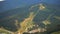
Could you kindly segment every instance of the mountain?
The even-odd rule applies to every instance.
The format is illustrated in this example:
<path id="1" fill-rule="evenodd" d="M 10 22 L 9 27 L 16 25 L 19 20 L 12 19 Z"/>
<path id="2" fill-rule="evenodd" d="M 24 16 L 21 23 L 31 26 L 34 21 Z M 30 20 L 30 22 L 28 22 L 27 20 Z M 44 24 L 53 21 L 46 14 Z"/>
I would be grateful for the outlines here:
<path id="1" fill-rule="evenodd" d="M 9 10 L 2 13 L 0 13 L 1 15 L 0 15 L 1 16 L 0 19 L 1 21 L 0 21 L 1 24 L 0 24 L 1 27 L 3 25 L 4 28 L 5 26 L 9 28 L 16 28 L 16 26 L 14 24 L 15 23 L 15 20 L 21 20 L 18 22 L 23 21 L 25 17 L 26 18 L 28 16 L 29 12 L 27 12 L 28 10 L 27 10 L 28 8 L 27 7 L 24 7 L 24 8 L 16 8 L 16 9 Z M 27 15 L 27 16 L 26 16 Z M 5 24 L 6 23 L 6 24 Z M 12 27 L 11 26 L 12 26 Z M 15 27 L 14 27 L 15 26 Z"/>
<path id="2" fill-rule="evenodd" d="M 50 4 L 55 4 L 60 5 L 60 0 L 25 0 L 27 1 L 23 0 L 5 0 L 4 4 L 3 5 L 4 8 L 2 9 L 4 10 L 0 12 L 4 12 L 6 10 L 7 10 L 18 7 L 22 7 L 28 5 L 34 4 L 38 3 L 43 2 Z"/>
<path id="3" fill-rule="evenodd" d="M 38 26 L 42 28 L 48 27 L 46 29 L 48 30 L 46 32 L 48 33 L 60 30 L 59 26 L 60 28 L 59 24 L 60 25 L 59 21 L 60 23 L 60 20 L 54 17 L 56 16 L 60 18 L 60 6 L 58 5 L 54 5 L 56 4 L 52 5 L 54 4 L 41 3 L 38 3 L 40 4 L 35 4 L 33 5 L 20 8 L 18 8 L 6 11 L 2 13 L 0 13 L 1 14 L 0 17 L 0 27 L 3 27 L 8 30 L 12 31 L 16 31 L 17 29 L 16 25 L 15 24 L 15 20 L 18 20 L 19 23 L 23 21 L 24 19 L 28 17 L 30 12 L 33 12 L 37 15 L 35 16 L 33 21 L 36 23 L 34 24 L 36 24 L 40 25 Z"/>

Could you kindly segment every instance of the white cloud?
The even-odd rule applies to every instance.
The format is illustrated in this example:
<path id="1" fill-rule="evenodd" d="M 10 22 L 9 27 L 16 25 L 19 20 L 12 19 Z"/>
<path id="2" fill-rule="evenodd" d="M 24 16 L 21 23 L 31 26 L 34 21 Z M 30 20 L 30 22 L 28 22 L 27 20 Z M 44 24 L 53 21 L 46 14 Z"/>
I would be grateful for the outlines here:
<path id="1" fill-rule="evenodd" d="M 0 0 L 0 1 L 4 1 L 5 0 Z"/>

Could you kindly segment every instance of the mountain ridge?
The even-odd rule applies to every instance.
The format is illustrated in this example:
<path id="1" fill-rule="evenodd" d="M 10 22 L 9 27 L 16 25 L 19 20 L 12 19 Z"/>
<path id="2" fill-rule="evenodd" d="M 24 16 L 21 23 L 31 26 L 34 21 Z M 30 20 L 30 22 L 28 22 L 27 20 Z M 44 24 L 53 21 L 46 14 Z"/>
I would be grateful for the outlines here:
<path id="1" fill-rule="evenodd" d="M 10 27 L 13 28 L 12 30 L 16 27 L 14 27 L 15 25 L 13 26 L 14 23 L 13 23 L 15 19 L 19 20 L 19 22 L 24 20 L 24 19 L 28 17 L 30 12 L 35 12 L 35 13 L 38 11 L 39 7 L 40 4 L 37 4 L 37 6 L 35 6 L 35 4 L 24 8 L 18 8 L 13 10 L 9 10 L 10 11 L 4 12 L 4 13 L 1 13 L 4 17 L 0 18 L 3 19 L 2 21 L 3 23 L 2 24 L 1 26 L 4 25 L 5 26 L 7 24 L 10 24 L 8 27 L 10 26 Z M 54 5 L 47 5 L 48 4 L 42 3 L 45 6 L 45 9 L 42 10 L 39 10 L 39 13 L 38 12 L 35 18 L 33 21 L 41 27 L 43 28 L 44 27 L 44 24 L 41 23 L 42 21 L 46 20 L 46 18 L 48 18 L 49 15 L 52 15 L 51 18 L 49 18 L 51 22 L 51 20 L 54 20 L 52 22 L 54 22 L 56 19 L 53 18 L 54 15 L 58 14 L 58 13 L 60 10 L 58 9 L 59 7 L 58 6 L 54 6 Z M 32 6 L 34 6 L 32 10 L 28 10 L 31 9 Z M 13 17 L 10 18 L 8 16 L 13 16 Z M 60 22 L 60 21 L 57 20 L 56 22 Z M 49 32 L 49 30 L 51 27 L 50 28 L 48 27 L 49 29 L 48 29 L 48 32 Z M 4 25 L 4 22 L 7 23 Z M 21 16 L 19 18 L 16 17 Z M 11 27 L 10 25 L 12 25 L 13 27 Z M 55 26 L 52 26 L 52 27 L 55 27 Z M 54 14 L 52 15 L 53 12 Z M 11 20 L 12 22 L 9 21 Z M 21 11 L 20 13 L 19 11 Z M 7 22 L 10 22 L 10 23 Z M 51 26 L 51 25 L 48 25 Z M 57 11 L 55 12 L 55 11 Z M 16 15 L 14 16 L 14 15 Z M 4 19 L 4 18 L 6 18 Z M 7 19 L 7 18 L 9 18 Z M 22 19 L 20 20 L 20 19 Z M 5 21 L 3 22 L 3 21 Z M 52 25 L 53 25 L 54 23 Z M 55 25 L 57 25 L 55 24 Z M 54 12 L 55 12 L 55 13 Z M 57 12 L 57 13 L 56 13 Z M 59 15 L 58 15 L 59 16 Z M 6 17 L 7 17 L 7 18 Z"/>

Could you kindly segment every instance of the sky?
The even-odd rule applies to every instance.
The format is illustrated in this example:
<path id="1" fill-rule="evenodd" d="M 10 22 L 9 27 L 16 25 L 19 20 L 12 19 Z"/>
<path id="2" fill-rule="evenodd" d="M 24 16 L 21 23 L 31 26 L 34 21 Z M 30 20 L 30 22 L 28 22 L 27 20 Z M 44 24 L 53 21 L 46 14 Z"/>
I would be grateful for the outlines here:
<path id="1" fill-rule="evenodd" d="M 45 2 L 49 4 L 60 4 L 60 0 L 3 0 L 5 1 L 1 0 L 0 1 L 0 7 L 4 7 L 2 8 L 0 8 L 0 12 L 3 11 L 1 12 L 8 10 L 10 10 L 16 8 L 23 7 L 27 5 L 30 5 L 41 2 Z"/>

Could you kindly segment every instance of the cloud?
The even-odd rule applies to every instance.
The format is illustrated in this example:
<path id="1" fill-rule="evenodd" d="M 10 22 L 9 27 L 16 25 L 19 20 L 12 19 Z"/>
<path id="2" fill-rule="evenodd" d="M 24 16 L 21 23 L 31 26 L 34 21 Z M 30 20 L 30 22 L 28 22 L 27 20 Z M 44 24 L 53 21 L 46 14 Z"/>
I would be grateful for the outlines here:
<path id="1" fill-rule="evenodd" d="M 5 0 L 0 0 L 0 1 L 4 1 Z"/>

